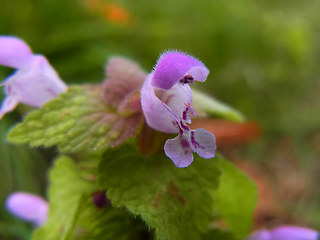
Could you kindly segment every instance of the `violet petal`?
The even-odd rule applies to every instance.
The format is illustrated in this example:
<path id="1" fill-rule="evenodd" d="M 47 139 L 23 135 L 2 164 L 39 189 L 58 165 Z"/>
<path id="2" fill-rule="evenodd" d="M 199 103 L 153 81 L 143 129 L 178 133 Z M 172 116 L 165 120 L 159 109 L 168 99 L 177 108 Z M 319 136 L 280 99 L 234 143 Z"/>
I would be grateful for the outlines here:
<path id="1" fill-rule="evenodd" d="M 191 147 L 195 153 L 196 152 L 200 157 L 207 159 L 211 158 L 215 156 L 216 144 L 216 140 L 214 135 L 210 132 L 202 128 L 200 128 L 195 130 L 191 130 L 190 137 Z"/>
<path id="2" fill-rule="evenodd" d="M 166 155 L 172 160 L 176 167 L 182 168 L 187 167 L 192 163 L 193 159 L 193 153 L 189 143 L 188 139 L 187 139 L 180 135 L 178 135 L 178 136 L 172 139 L 168 139 L 165 144 L 164 149 Z"/>
<path id="3" fill-rule="evenodd" d="M 20 102 L 36 107 L 40 107 L 47 102 L 57 97 L 59 93 L 66 91 L 67 87 L 65 83 L 61 80 L 55 71 L 49 63 L 46 58 L 40 55 L 34 55 L 31 59 L 29 64 L 27 68 L 22 68 L 18 70 L 11 76 L 5 81 L 5 85 L 8 96 L 12 95 L 16 96 L 19 101 Z"/>
<path id="4" fill-rule="evenodd" d="M 21 40 L 15 37 L 9 36 L 1 36 L 0 39 L 0 65 L 2 65 L 14 68 L 20 68 L 27 64 L 29 60 L 32 56 L 32 52 L 28 45 Z"/>
<path id="5" fill-rule="evenodd" d="M 203 63 L 197 59 L 193 57 L 183 53 L 174 51 L 166 52 L 160 56 L 155 67 L 153 80 L 152 81 L 152 86 L 166 90 L 171 88 L 175 84 L 186 77 L 191 78 L 195 81 L 200 81 L 202 82 L 206 80 L 208 73 L 209 75 L 209 70 L 205 67 Z"/>
<path id="6" fill-rule="evenodd" d="M 271 231 L 272 240 L 317 240 L 319 235 L 317 234 L 319 233 L 314 230 L 302 227 L 288 226 L 282 226 L 277 228 L 276 228 Z"/>
<path id="7" fill-rule="evenodd" d="M 49 209 L 47 202 L 43 199 L 42 198 L 32 194 L 20 192 L 17 192 L 12 194 L 7 198 L 6 202 L 6 206 L 9 211 L 19 218 L 33 223 L 37 226 L 41 226 L 42 225 L 46 222 L 48 214 L 48 207 Z"/>
<path id="8" fill-rule="evenodd" d="M 15 96 L 11 95 L 12 96 L 7 96 L 3 101 L 1 105 L 0 112 L 0 119 L 8 112 L 10 112 L 15 109 L 15 108 L 19 102 Z"/>
<path id="9" fill-rule="evenodd" d="M 160 98 L 161 101 L 163 102 L 174 112 L 177 117 L 182 117 L 184 111 L 186 107 L 186 104 L 192 104 L 192 91 L 189 85 L 187 84 L 181 85 L 183 84 L 176 84 L 170 89 L 165 91 L 161 90 L 158 91 L 162 94 L 158 94 Z"/>
<path id="10" fill-rule="evenodd" d="M 143 110 L 144 115 L 149 126 L 161 132 L 174 133 L 178 132 L 178 129 L 176 125 L 177 118 L 171 109 L 155 95 L 155 89 L 151 85 L 153 75 L 151 72 L 147 77 L 142 87 L 141 92 L 141 106 Z"/>

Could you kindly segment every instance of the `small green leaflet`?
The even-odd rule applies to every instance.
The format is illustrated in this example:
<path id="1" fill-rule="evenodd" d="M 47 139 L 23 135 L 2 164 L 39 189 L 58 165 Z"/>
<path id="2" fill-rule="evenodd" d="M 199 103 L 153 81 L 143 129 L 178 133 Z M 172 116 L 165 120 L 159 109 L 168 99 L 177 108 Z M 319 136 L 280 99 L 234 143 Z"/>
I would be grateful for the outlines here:
<path id="1" fill-rule="evenodd" d="M 144 228 L 142 223 L 130 217 L 125 209 L 116 209 L 108 205 L 104 209 L 99 209 L 93 204 L 92 194 L 98 189 L 95 181 L 89 180 L 90 173 L 86 172 L 77 165 L 74 162 L 70 157 L 62 156 L 55 161 L 55 164 L 50 173 L 49 199 L 50 201 L 49 218 L 46 224 L 35 231 L 32 240 L 72 240 L 76 239 L 87 240 L 98 240 L 102 239 L 107 240 L 127 240 L 132 235 Z"/>
<path id="2" fill-rule="evenodd" d="M 175 167 L 171 160 L 163 154 L 155 156 L 151 158 L 145 158 L 140 155 L 133 146 L 127 144 L 115 149 L 108 149 L 105 153 L 99 167 L 100 175 L 97 177 L 101 188 L 107 188 L 107 195 L 114 205 L 120 207 L 126 207 L 135 215 L 140 215 L 145 222 L 152 228 L 155 229 L 156 239 L 161 240 L 172 239 L 179 240 L 187 239 L 200 240 L 202 234 L 208 231 L 209 224 L 212 223 L 214 216 L 214 200 L 212 194 L 213 191 L 218 185 L 219 172 L 215 165 L 216 159 L 203 159 L 199 157 L 195 157 L 194 162 L 187 168 L 181 169 Z"/>
<path id="3" fill-rule="evenodd" d="M 14 127 L 9 133 L 7 138 L 10 142 L 20 144 L 27 143 L 33 146 L 44 146 L 49 147 L 57 144 L 61 152 L 75 152 L 83 150 L 88 150 L 103 151 L 111 145 L 119 145 L 125 141 L 128 137 L 132 137 L 136 132 L 141 119 L 137 114 L 127 116 L 123 116 L 114 108 L 108 105 L 101 99 L 103 88 L 99 85 L 80 85 L 69 87 L 68 91 L 60 95 L 55 99 L 49 102 L 39 109 L 32 112 L 25 118 L 23 122 Z"/>
<path id="4" fill-rule="evenodd" d="M 244 116 L 238 111 L 234 109 L 226 104 L 221 102 L 214 98 L 205 94 L 198 90 L 194 89 L 192 89 L 193 99 L 193 106 L 197 114 L 205 113 L 212 117 L 216 117 L 240 122 L 244 121 Z"/>
<path id="5" fill-rule="evenodd" d="M 256 206 L 258 194 L 257 189 L 254 183 L 250 180 L 248 176 L 232 164 L 232 163 L 220 156 L 217 160 L 217 165 L 221 172 L 221 176 L 219 180 L 219 187 L 213 194 L 217 200 L 216 203 L 216 207 L 221 216 L 225 221 L 227 225 L 239 238 L 243 238 L 247 236 L 251 229 L 253 218 L 253 212 Z"/>

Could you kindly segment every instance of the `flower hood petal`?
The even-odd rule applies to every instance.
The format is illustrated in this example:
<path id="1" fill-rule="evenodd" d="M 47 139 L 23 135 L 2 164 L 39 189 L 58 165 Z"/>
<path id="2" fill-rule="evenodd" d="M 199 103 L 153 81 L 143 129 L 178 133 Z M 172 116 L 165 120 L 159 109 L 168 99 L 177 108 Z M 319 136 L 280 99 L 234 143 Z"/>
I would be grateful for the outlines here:
<path id="1" fill-rule="evenodd" d="M 166 52 L 160 56 L 155 67 L 153 80 L 152 81 L 152 86 L 163 89 L 167 90 L 169 89 L 178 82 L 182 80 L 186 77 L 196 81 L 200 81 L 202 82 L 206 80 L 209 71 L 202 62 L 195 58 L 183 53 L 174 51 Z"/>
<path id="2" fill-rule="evenodd" d="M 26 65 L 32 56 L 32 52 L 28 45 L 21 40 L 15 37 L 7 36 L 1 36 L 0 39 L 0 65 L 2 65 L 14 68 L 20 68 Z"/>

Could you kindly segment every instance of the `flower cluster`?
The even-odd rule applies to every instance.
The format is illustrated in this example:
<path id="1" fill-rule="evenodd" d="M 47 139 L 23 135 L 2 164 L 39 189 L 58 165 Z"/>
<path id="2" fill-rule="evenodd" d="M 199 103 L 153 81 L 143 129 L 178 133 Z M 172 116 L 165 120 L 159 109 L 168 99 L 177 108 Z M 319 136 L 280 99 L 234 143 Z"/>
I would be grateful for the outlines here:
<path id="1" fill-rule="evenodd" d="M 174 163 L 178 167 L 187 167 L 193 162 L 193 152 L 204 158 L 214 158 L 216 147 L 214 135 L 208 131 L 202 128 L 193 130 L 187 125 L 191 123 L 191 117 L 195 115 L 192 105 L 192 93 L 189 85 L 197 81 L 202 82 L 206 80 L 209 70 L 199 60 L 180 52 L 172 51 L 161 55 L 153 71 L 147 76 L 141 89 L 141 106 L 148 125 L 154 129 L 162 132 L 171 133 L 178 133 L 177 137 L 167 140 L 164 149 L 165 153 Z M 63 82 L 44 56 L 33 54 L 28 45 L 18 38 L 3 36 L 0 39 L 0 64 L 5 66 L 12 67 L 17 69 L 15 73 L 9 77 L 1 84 L 5 86 L 6 97 L 3 102 L 0 111 L 0 120 L 4 114 L 13 110 L 19 102 L 27 104 L 36 107 L 40 107 L 44 104 L 52 99 L 56 98 L 59 93 L 66 91 L 67 85 Z"/>
<path id="2" fill-rule="evenodd" d="M 180 52 L 172 51 L 161 55 L 153 71 L 147 76 L 141 90 L 141 103 L 145 118 L 149 126 L 158 131 L 169 133 L 178 133 L 177 137 L 167 140 L 164 147 L 165 154 L 170 158 L 177 167 L 187 167 L 193 162 L 193 152 L 196 152 L 199 156 L 207 159 L 215 156 L 216 145 L 214 135 L 210 132 L 202 128 L 193 130 L 187 125 L 191 123 L 191 117 L 195 115 L 192 105 L 192 93 L 189 85 L 197 81 L 202 82 L 206 80 L 209 70 L 199 60 Z"/>

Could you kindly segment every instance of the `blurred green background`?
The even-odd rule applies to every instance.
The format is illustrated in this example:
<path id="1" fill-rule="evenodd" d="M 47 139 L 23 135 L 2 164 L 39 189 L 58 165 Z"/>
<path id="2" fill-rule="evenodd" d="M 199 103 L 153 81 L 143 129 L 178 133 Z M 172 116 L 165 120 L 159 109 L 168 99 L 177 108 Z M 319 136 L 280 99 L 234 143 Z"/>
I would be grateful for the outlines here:
<path id="1" fill-rule="evenodd" d="M 260 123 L 263 133 L 259 140 L 241 147 L 235 147 L 227 153 L 232 160 L 240 160 L 255 164 L 266 177 L 281 176 L 270 181 L 271 190 L 282 203 L 281 207 L 286 213 L 283 222 L 276 220 L 277 212 L 268 219 L 264 219 L 267 224 L 277 222 L 303 224 L 320 230 L 320 190 L 318 186 L 320 165 L 320 66 L 320 0 L 301 1 L 297 0 L 235 0 L 231 1 L 219 0 L 186 1 L 178 0 L 142 0 L 138 1 L 120 0 L 74 0 L 70 1 L 54 0 L 2 0 L 0 15 L 0 34 L 17 36 L 25 40 L 36 53 L 41 53 L 47 57 L 64 81 L 68 83 L 99 82 L 103 79 L 106 60 L 113 55 L 123 55 L 135 60 L 147 71 L 151 70 L 160 53 L 168 49 L 178 49 L 191 54 L 202 60 L 211 72 L 207 81 L 196 86 L 243 112 L 248 119 Z M 12 146 L 6 143 L 5 138 L 8 128 L 20 121 L 26 108 L 21 105 L 18 110 L 5 116 L 0 122 L 0 130 L 2 139 L 0 143 L 0 175 L 2 179 L 0 183 L 0 239 L 27 239 L 30 233 L 31 226 L 25 224 L 9 215 L 4 207 L 5 198 L 13 191 L 27 191 L 45 196 L 46 172 L 52 158 L 56 153 L 54 148 L 48 151 L 40 149 L 33 150 L 19 146 Z M 4 79 L 13 70 L 4 67 L 0 67 L 0 78 Z M 289 173 L 293 180 L 283 187 L 283 183 Z M 298 187 L 300 192 L 291 194 L 289 199 L 287 192 Z"/>

